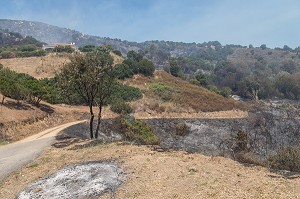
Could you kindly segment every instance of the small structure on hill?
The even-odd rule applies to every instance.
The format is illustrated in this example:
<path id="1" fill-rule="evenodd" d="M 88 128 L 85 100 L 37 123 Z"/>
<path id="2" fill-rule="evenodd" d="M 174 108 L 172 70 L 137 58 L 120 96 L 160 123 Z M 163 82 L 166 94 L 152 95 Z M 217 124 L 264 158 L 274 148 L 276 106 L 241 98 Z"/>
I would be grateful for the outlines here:
<path id="1" fill-rule="evenodd" d="M 77 48 L 75 45 L 75 43 L 55 43 L 53 44 L 49 44 L 43 45 L 42 49 L 45 50 L 53 49 L 57 47 L 70 47 L 74 49 L 78 49 Z"/>

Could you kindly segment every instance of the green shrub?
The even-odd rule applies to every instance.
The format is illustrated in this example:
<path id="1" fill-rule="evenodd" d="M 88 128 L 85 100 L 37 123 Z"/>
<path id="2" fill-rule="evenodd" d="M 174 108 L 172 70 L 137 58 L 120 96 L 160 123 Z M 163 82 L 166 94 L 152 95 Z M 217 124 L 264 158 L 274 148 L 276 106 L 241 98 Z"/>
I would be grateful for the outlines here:
<path id="1" fill-rule="evenodd" d="M 232 90 L 228 87 L 223 87 L 220 92 L 220 94 L 224 97 L 229 98 L 232 92 Z"/>
<path id="2" fill-rule="evenodd" d="M 112 87 L 112 93 L 110 98 L 109 101 L 113 101 L 117 99 L 121 99 L 126 102 L 136 100 L 142 98 L 142 94 L 140 90 L 141 89 L 135 88 L 124 84 L 118 83 L 120 82 L 115 82 L 113 86 Z"/>
<path id="3" fill-rule="evenodd" d="M 155 68 L 154 64 L 150 61 L 146 59 L 142 59 L 139 63 L 139 73 L 140 73 L 146 76 L 152 76 L 155 70 Z"/>
<path id="4" fill-rule="evenodd" d="M 121 63 L 123 64 L 117 64 L 114 68 L 114 74 L 116 78 L 124 80 L 126 78 L 131 78 L 133 76 L 133 72 L 127 64 Z"/>
<path id="5" fill-rule="evenodd" d="M 172 94 L 174 91 L 173 89 L 166 85 L 162 83 L 154 83 L 150 85 L 150 90 L 152 90 L 153 91 L 155 95 L 159 96 L 163 101 L 168 101 L 172 99 Z"/>
<path id="6" fill-rule="evenodd" d="M 21 46 L 20 49 L 22 52 L 35 51 L 37 49 L 36 46 L 32 45 L 23 45 L 25 46 Z"/>
<path id="7" fill-rule="evenodd" d="M 0 58 L 6 59 L 9 58 L 14 58 L 15 56 L 15 54 L 13 52 L 9 51 L 2 51 L 0 54 Z"/>
<path id="8" fill-rule="evenodd" d="M 270 167 L 273 168 L 283 170 L 287 170 L 295 172 L 300 172 L 300 149 L 297 147 L 293 147 L 289 146 L 287 147 L 282 147 L 278 150 L 276 154 L 269 157 L 268 159 Z"/>
<path id="9" fill-rule="evenodd" d="M 80 51 L 83 52 L 91 52 L 95 50 L 96 50 L 96 46 L 94 45 L 86 45 L 84 46 L 79 48 Z"/>
<path id="10" fill-rule="evenodd" d="M 132 141 L 138 144 L 152 145 L 156 145 L 159 144 L 159 139 L 154 133 L 152 128 L 146 123 L 142 121 L 138 120 L 137 121 L 134 117 L 127 115 L 121 117 L 121 131 L 124 135 L 127 140 Z"/>
<path id="11" fill-rule="evenodd" d="M 121 113 L 124 114 L 128 114 L 132 112 L 132 109 L 128 103 L 126 103 L 122 100 L 117 100 L 112 103 L 110 108 L 113 112 L 121 114 Z"/>

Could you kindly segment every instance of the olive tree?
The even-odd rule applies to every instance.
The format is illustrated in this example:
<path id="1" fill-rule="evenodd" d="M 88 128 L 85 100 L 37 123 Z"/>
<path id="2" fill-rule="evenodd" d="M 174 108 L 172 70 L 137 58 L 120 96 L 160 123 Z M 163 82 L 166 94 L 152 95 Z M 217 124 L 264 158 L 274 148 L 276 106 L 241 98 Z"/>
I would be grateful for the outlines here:
<path id="1" fill-rule="evenodd" d="M 93 107 L 96 103 L 99 109 L 97 128 L 95 134 L 95 138 L 97 138 L 98 134 L 101 117 L 102 107 L 104 105 L 104 101 L 110 94 L 110 87 L 113 79 L 112 70 L 113 59 L 108 52 L 100 50 L 95 51 L 84 54 L 76 54 L 70 57 L 70 62 L 63 66 L 60 75 L 61 85 L 64 90 L 75 90 L 81 97 L 89 107 L 90 115 L 90 139 L 94 138 L 93 128 L 94 114 Z"/>

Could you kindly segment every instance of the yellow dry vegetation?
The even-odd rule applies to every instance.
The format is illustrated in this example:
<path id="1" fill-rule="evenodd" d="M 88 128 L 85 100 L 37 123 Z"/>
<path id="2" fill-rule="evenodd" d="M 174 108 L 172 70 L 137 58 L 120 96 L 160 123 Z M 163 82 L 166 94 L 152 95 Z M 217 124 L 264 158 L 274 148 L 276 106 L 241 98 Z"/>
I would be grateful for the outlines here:
<path id="1" fill-rule="evenodd" d="M 233 99 L 225 98 L 204 88 L 189 83 L 179 78 L 174 77 L 164 71 L 155 71 L 154 76 L 152 77 L 146 77 L 142 75 L 135 75 L 133 78 L 123 81 L 128 85 L 139 88 L 143 93 L 143 98 L 135 102 L 131 103 L 135 112 L 136 116 L 141 118 L 150 117 L 210 117 L 223 118 L 244 117 L 248 114 L 244 112 L 247 108 L 244 104 L 234 101 Z M 170 93 L 167 100 L 162 99 L 152 89 L 153 85 L 165 87 L 170 90 L 165 90 Z M 165 93 L 163 90 L 162 94 L 165 98 Z"/>
<path id="2" fill-rule="evenodd" d="M 23 73 L 28 74 L 38 79 L 45 78 L 49 78 L 54 77 L 55 73 L 59 73 L 61 67 L 65 64 L 69 62 L 70 60 L 69 58 L 70 54 L 64 53 L 51 53 L 47 55 L 42 57 L 32 57 L 20 58 L 4 59 L 0 59 L 0 62 L 3 66 L 20 73 Z M 115 53 L 111 53 L 112 58 L 113 57 L 114 61 L 114 65 L 118 64 L 123 62 L 124 58 L 114 54 Z"/>
<path id="3" fill-rule="evenodd" d="M 69 55 L 67 54 L 59 54 L 51 53 L 46 56 L 40 57 L 33 57 L 19 58 L 5 59 L 1 59 L 0 62 L 3 66 L 20 73 L 25 73 L 39 79 L 44 78 L 49 78 L 54 76 L 56 72 L 58 72 L 61 66 L 64 64 L 69 62 Z"/>
<path id="4" fill-rule="evenodd" d="M 275 198 L 279 199 L 294 198 L 299 198 L 300 194 L 300 176 L 296 175 L 291 178 L 285 178 L 278 174 L 273 173 L 262 167 L 256 166 L 246 167 L 239 163 L 232 160 L 221 157 L 212 157 L 199 154 L 190 154 L 180 151 L 174 151 L 158 152 L 149 147 L 143 146 L 136 146 L 121 142 L 108 144 L 89 144 L 91 141 L 83 141 L 64 148 L 52 148 L 46 151 L 36 160 L 4 180 L 0 186 L 0 198 L 12 198 L 30 183 L 47 176 L 55 172 L 64 166 L 82 162 L 92 161 L 111 160 L 115 161 L 124 171 L 126 179 L 119 189 L 117 189 L 116 198 L 125 198 L 129 199 L 134 198 L 148 199 L 171 198 L 180 198 L 184 199 L 195 198 L 251 198 L 255 199 L 264 198 Z M 109 194 L 97 198 L 110 198 Z"/>

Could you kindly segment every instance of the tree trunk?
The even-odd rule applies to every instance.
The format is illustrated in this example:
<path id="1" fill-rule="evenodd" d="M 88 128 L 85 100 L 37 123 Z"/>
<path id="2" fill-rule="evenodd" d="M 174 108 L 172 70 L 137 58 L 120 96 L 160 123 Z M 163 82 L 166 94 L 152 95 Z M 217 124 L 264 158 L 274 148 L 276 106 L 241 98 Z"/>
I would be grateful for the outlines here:
<path id="1" fill-rule="evenodd" d="M 2 99 L 1 105 L 3 106 L 4 104 L 5 96 L 3 94 Z"/>
<path id="2" fill-rule="evenodd" d="M 94 117 L 93 108 L 93 104 L 91 104 L 89 105 L 90 111 L 90 137 L 92 140 L 94 136 L 93 135 L 93 125 Z"/>
<path id="3" fill-rule="evenodd" d="M 100 105 L 99 110 L 98 117 L 97 126 L 95 134 L 95 138 L 97 139 L 98 138 L 98 134 L 100 126 L 102 115 L 102 105 Z"/>

